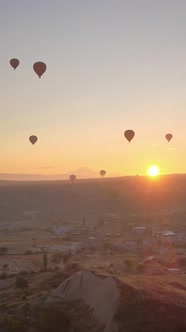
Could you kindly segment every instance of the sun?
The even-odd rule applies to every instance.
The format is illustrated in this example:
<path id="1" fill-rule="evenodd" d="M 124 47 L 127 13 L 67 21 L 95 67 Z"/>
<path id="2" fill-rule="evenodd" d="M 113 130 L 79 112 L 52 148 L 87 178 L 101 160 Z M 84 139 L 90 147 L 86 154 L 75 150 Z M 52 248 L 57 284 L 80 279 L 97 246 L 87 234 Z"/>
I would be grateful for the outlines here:
<path id="1" fill-rule="evenodd" d="M 155 177 L 159 175 L 160 173 L 160 171 L 158 167 L 159 166 L 153 165 L 149 167 L 148 170 L 148 175 L 152 177 Z"/>

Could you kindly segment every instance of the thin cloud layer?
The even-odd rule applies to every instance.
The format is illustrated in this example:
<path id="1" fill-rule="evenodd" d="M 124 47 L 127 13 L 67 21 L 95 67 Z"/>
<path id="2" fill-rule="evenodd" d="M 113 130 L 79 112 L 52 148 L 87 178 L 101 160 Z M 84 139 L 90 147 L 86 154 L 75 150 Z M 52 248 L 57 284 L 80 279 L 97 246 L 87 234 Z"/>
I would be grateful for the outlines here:
<path id="1" fill-rule="evenodd" d="M 37 168 L 38 169 L 53 169 L 57 167 L 51 166 L 45 166 Z"/>

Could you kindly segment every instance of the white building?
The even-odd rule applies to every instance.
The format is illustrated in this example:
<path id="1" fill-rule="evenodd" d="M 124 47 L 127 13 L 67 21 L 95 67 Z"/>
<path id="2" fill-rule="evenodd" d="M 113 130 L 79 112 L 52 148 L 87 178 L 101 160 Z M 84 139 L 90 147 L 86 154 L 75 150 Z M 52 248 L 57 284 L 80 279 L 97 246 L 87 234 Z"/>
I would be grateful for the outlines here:
<path id="1" fill-rule="evenodd" d="M 145 231 L 146 231 L 146 227 L 140 226 L 138 227 L 133 227 L 133 230 L 136 235 L 144 235 Z"/>
<path id="2" fill-rule="evenodd" d="M 53 228 L 53 231 L 52 231 L 54 235 L 64 235 L 69 234 L 73 232 L 73 228 L 69 226 L 62 226 L 60 227 L 56 228 L 58 227 Z"/>

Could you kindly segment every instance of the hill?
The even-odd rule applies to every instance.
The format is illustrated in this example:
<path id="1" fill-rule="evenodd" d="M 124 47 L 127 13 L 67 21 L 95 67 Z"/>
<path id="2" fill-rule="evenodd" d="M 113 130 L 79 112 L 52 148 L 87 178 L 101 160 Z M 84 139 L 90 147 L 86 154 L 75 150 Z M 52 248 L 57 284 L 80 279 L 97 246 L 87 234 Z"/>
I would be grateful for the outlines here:
<path id="1" fill-rule="evenodd" d="M 94 332 L 138 332 L 184 332 L 186 327 L 186 315 L 185 317 L 186 301 L 185 278 L 180 276 L 173 277 L 168 275 L 160 276 L 144 276 L 111 275 L 107 270 L 100 272 L 84 270 L 76 265 L 72 269 L 67 266 L 64 271 L 45 273 L 41 273 L 36 276 L 27 276 L 29 283 L 29 290 L 27 293 L 27 298 L 22 298 L 20 292 L 13 292 L 13 283 L 9 283 L 9 290 L 6 286 L 4 281 L 4 293 L 1 301 L 6 298 L 6 305 L 1 306 L 2 317 L 6 307 L 6 320 L 0 323 L 5 332 L 9 320 L 22 322 L 27 331 L 38 331 L 42 332 L 46 331 L 46 325 L 48 332 L 58 332 L 63 327 L 64 332 L 74 331 L 83 332 L 87 331 Z"/>
<path id="2" fill-rule="evenodd" d="M 131 213 L 139 214 L 146 213 L 152 213 L 156 214 L 169 213 L 172 211 L 181 214 L 185 213 L 186 185 L 186 175 L 171 175 L 163 176 L 155 181 L 145 177 L 127 177 L 115 178 L 93 179 L 87 179 L 77 180 L 74 184 L 67 181 L 19 182 L 1 182 L 0 189 L 0 214 L 11 216 L 13 210 L 15 218 L 17 214 L 21 218 L 24 212 L 30 210 L 45 211 L 61 209 L 64 215 L 74 213 L 83 215 L 95 213 L 96 210 L 97 214 L 107 213 L 118 213 L 122 214 Z"/>

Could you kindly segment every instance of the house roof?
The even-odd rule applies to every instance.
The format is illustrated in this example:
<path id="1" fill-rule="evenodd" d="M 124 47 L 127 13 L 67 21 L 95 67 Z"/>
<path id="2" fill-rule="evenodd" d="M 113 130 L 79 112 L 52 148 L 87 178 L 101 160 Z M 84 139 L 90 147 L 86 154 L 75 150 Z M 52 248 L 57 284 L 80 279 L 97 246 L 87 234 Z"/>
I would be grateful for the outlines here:
<path id="1" fill-rule="evenodd" d="M 176 234 L 172 231 L 166 231 L 161 234 L 164 236 L 172 236 Z"/>

